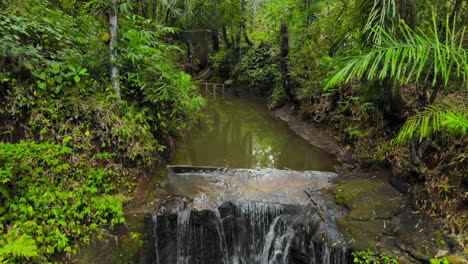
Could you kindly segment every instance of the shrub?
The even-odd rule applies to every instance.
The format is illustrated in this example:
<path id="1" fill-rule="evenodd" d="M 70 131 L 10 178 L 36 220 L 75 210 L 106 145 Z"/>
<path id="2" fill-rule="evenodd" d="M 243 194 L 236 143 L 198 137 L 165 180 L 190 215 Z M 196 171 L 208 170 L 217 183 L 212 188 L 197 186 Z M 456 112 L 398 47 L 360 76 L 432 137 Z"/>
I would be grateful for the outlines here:
<path id="1" fill-rule="evenodd" d="M 273 57 L 271 49 L 263 44 L 258 47 L 250 49 L 247 53 L 235 67 L 232 74 L 236 85 L 239 91 L 261 96 L 270 96 L 275 85 L 275 81 L 278 74 L 275 62 L 275 58 Z"/>
<path id="2" fill-rule="evenodd" d="M 45 143 L 40 144 L 24 142 L 17 144 L 0 143 L 0 249 L 0 259 L 6 259 L 10 261 L 19 261 L 25 258 L 35 258 L 39 261 L 43 261 L 56 252 L 74 252 L 76 248 L 76 242 L 89 242 L 91 235 L 107 226 L 112 227 L 116 224 L 124 222 L 123 211 L 124 198 L 120 195 L 116 195 L 119 185 L 123 183 L 121 170 L 117 167 L 95 165 L 104 163 L 112 154 L 101 153 L 91 156 L 82 155 L 75 153 L 68 146 Z"/>

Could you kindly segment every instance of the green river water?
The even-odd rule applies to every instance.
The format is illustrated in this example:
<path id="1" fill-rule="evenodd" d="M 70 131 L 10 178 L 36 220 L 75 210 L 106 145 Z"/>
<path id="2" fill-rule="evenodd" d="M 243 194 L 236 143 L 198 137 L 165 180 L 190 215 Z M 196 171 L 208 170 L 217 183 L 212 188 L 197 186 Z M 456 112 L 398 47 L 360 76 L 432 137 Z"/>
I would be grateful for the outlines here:
<path id="1" fill-rule="evenodd" d="M 171 164 L 176 165 L 207 166 L 235 168 L 273 168 L 282 169 L 332 171 L 335 164 L 334 158 L 324 151 L 311 145 L 288 129 L 287 125 L 270 114 L 266 108 L 264 100 L 245 97 L 227 97 L 229 98 L 208 101 L 205 111 L 205 116 L 197 128 L 193 129 L 177 143 L 175 152 L 172 159 Z"/>

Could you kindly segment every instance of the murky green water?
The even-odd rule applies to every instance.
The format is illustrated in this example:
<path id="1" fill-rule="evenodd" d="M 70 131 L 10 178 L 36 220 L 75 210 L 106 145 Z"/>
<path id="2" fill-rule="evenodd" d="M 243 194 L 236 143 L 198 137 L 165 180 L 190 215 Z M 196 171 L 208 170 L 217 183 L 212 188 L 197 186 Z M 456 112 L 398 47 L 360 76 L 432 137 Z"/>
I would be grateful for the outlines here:
<path id="1" fill-rule="evenodd" d="M 205 110 L 206 116 L 196 129 L 191 131 L 177 143 L 171 164 L 176 165 L 208 166 L 238 168 L 270 168 L 300 170 L 310 170 L 333 171 L 333 167 L 336 163 L 332 156 L 318 148 L 314 147 L 288 129 L 286 124 L 275 118 L 267 111 L 263 100 L 252 98 L 245 98 L 232 97 L 208 102 Z"/>

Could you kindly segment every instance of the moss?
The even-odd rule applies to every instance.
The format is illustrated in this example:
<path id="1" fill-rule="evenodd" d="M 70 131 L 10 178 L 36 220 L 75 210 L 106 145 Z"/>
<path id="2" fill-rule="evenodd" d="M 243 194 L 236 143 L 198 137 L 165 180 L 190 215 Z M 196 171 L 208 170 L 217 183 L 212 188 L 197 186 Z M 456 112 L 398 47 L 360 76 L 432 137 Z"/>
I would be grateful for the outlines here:
<path id="1" fill-rule="evenodd" d="M 356 221 L 352 220 L 348 221 L 345 217 L 338 220 L 338 226 L 342 231 L 347 241 L 352 248 L 356 250 L 373 249 L 378 245 L 383 234 L 385 230 L 384 220 L 370 221 Z"/>
<path id="2" fill-rule="evenodd" d="M 464 264 L 468 263 L 467 259 L 460 256 L 451 255 L 446 257 L 450 264 Z"/>
<path id="3" fill-rule="evenodd" d="M 382 183 L 373 181 L 366 179 L 351 179 L 341 183 L 335 187 L 333 192 L 336 203 L 351 209 L 351 211 L 348 217 L 349 220 L 363 220 L 388 219 L 400 212 L 401 200 L 397 191 L 390 187 Z"/>
<path id="4" fill-rule="evenodd" d="M 437 230 L 433 232 L 433 236 L 436 241 L 438 241 L 439 244 L 446 247 L 447 243 L 444 239 L 441 231 Z"/>
<path id="5" fill-rule="evenodd" d="M 439 239 L 442 238 L 442 234 L 441 231 L 438 230 L 433 232 L 433 236 L 435 239 Z"/>
<path id="6" fill-rule="evenodd" d="M 335 200 L 338 204 L 343 205 L 349 208 L 352 208 L 352 200 L 359 195 L 364 193 L 375 193 L 379 188 L 381 184 L 365 179 L 354 179 L 352 180 L 344 181 L 336 186 L 333 191 Z"/>
<path id="7" fill-rule="evenodd" d="M 348 219 L 353 220 L 365 220 L 386 219 L 390 219 L 401 211 L 401 200 L 397 194 L 393 193 L 387 193 L 383 192 L 379 192 L 371 194 L 366 194 L 358 196 L 353 200 L 353 208 L 348 216 Z"/>

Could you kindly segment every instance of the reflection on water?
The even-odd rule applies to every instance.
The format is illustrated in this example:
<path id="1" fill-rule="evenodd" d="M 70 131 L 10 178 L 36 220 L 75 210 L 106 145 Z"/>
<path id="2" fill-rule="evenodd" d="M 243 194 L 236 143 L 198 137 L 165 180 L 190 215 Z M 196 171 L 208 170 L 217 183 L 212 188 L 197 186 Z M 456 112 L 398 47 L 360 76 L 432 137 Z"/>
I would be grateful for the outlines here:
<path id="1" fill-rule="evenodd" d="M 271 116 L 265 108 L 265 102 L 259 99 L 245 98 L 227 98 L 227 99 L 209 102 L 205 110 L 206 116 L 198 127 L 192 131 L 177 143 L 177 147 L 171 163 L 175 165 L 209 166 L 239 168 L 274 168 L 283 169 L 333 171 L 334 159 L 328 154 L 320 149 L 313 147 L 307 142 L 290 131 L 284 123 Z"/>

